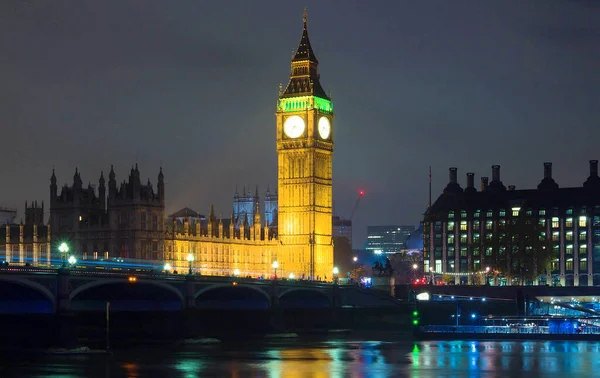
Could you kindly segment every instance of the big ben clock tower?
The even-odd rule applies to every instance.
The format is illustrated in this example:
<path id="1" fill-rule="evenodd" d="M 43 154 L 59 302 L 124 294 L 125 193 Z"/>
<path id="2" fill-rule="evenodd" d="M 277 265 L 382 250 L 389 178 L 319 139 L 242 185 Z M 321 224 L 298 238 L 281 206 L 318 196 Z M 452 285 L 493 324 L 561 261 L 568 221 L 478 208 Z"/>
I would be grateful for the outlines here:
<path id="1" fill-rule="evenodd" d="M 303 30 L 300 43 L 291 63 L 290 79 L 285 89 L 280 91 L 276 116 L 277 124 L 278 180 L 278 237 L 281 243 L 280 252 L 277 257 L 281 273 L 286 275 L 292 272 L 297 278 L 301 275 L 331 279 L 333 266 L 332 223 L 332 165 L 334 122 L 333 110 L 330 97 L 324 91 L 319 81 L 318 62 L 310 43 L 307 30 L 307 16 L 305 11 L 303 21 Z"/>

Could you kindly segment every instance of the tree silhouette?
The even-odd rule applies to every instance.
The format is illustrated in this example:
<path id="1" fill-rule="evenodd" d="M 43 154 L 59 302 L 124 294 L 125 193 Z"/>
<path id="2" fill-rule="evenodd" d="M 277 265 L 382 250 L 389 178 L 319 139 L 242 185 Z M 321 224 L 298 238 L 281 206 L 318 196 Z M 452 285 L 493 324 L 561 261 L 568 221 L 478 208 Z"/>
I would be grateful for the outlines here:
<path id="1" fill-rule="evenodd" d="M 340 236 L 333 236 L 334 250 L 334 266 L 338 267 L 341 277 L 343 277 L 354 268 L 354 263 L 353 259 L 354 255 L 349 241 L 346 237 Z"/>
<path id="2" fill-rule="evenodd" d="M 480 248 L 482 271 L 490 266 L 490 272 L 494 277 L 495 283 L 499 274 L 503 275 L 510 284 L 513 278 L 518 278 L 522 285 L 527 279 L 537 282 L 539 275 L 544 274 L 551 264 L 553 252 L 551 238 L 545 234 L 545 228 L 539 224 L 538 219 L 521 211 L 518 215 L 506 220 L 497 221 L 495 232 L 487 229 L 486 235 L 480 238 L 480 242 L 476 243 Z"/>

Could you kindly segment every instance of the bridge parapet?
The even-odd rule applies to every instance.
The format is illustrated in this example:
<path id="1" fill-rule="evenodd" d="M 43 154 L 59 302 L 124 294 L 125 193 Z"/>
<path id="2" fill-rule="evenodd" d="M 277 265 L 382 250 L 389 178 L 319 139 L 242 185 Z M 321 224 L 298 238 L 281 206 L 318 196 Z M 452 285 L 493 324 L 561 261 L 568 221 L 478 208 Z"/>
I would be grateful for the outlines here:
<path id="1" fill-rule="evenodd" d="M 91 298 L 84 299 L 88 302 L 92 300 L 98 303 L 88 310 L 95 311 L 101 307 L 102 302 L 117 298 L 121 291 L 134 292 L 133 301 L 151 302 L 154 298 L 147 293 L 156 290 L 163 293 L 162 298 L 168 296 L 179 303 L 178 309 L 191 309 L 197 306 L 203 295 L 218 289 L 223 295 L 223 301 L 231 301 L 233 297 L 248 293 L 258 301 L 262 301 L 270 308 L 280 308 L 282 299 L 286 301 L 286 306 L 290 305 L 290 299 L 300 294 L 305 295 L 299 303 L 310 304 L 311 300 L 322 301 L 326 298 L 330 307 L 386 307 L 397 305 L 398 301 L 389 296 L 367 289 L 360 289 L 354 285 L 338 285 L 305 281 L 267 280 L 259 280 L 235 277 L 190 276 L 157 274 L 135 274 L 96 272 L 85 272 L 67 269 L 57 270 L 37 269 L 0 269 L 0 283 L 5 282 L 16 284 L 41 293 L 51 304 L 54 312 L 79 311 L 84 304 L 78 299 L 88 294 L 94 292 Z M 138 290 L 147 292 L 136 298 L 134 291 Z M 159 303 L 150 308 L 164 308 Z M 74 302 L 78 302 L 78 309 L 73 308 Z"/>

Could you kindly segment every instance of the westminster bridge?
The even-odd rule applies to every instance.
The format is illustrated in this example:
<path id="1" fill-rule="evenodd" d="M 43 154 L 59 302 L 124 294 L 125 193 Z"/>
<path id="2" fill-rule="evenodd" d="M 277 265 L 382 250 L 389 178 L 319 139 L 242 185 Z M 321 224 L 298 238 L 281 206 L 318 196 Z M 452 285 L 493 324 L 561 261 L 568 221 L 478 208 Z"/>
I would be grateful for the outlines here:
<path id="1" fill-rule="evenodd" d="M 265 280 L 236 277 L 193 275 L 180 275 L 159 273 L 101 272 L 72 269 L 49 269 L 33 267 L 7 267 L 0 269 L 0 313 L 50 313 L 73 312 L 103 312 L 108 301 L 111 311 L 178 311 L 190 309 L 249 309 L 306 308 L 403 307 L 402 302 L 380 291 L 359 288 L 355 285 L 345 285 L 297 280 Z"/>

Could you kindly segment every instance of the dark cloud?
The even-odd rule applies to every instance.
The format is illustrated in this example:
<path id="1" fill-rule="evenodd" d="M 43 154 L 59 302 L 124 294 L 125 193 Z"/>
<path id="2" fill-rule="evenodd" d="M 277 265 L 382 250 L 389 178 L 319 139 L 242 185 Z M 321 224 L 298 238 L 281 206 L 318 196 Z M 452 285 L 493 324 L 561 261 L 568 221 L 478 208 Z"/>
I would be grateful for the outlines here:
<path id="1" fill-rule="evenodd" d="M 278 83 L 287 81 L 290 55 L 300 39 L 302 6 L 293 2 L 116 0 L 47 2 L 7 0 L 0 2 L 0 122 L 3 133 L 0 148 L 1 174 L 5 183 L 0 189 L 0 202 L 18 207 L 25 199 L 47 199 L 49 175 L 54 165 L 60 183 L 69 182 L 77 165 L 86 181 L 94 181 L 113 164 L 121 181 L 133 163 L 139 162 L 142 176 L 155 181 L 159 165 L 164 166 L 170 212 L 186 205 L 205 213 L 213 202 L 219 213 L 229 214 L 234 186 L 276 186 L 275 111 Z M 338 214 L 348 217 L 360 188 L 366 191 L 355 217 L 357 247 L 361 244 L 367 224 L 418 223 L 427 203 L 428 167 L 432 165 L 434 198 L 446 184 L 449 166 L 457 166 L 463 184 L 466 171 L 489 177 L 491 164 L 501 164 L 504 183 L 533 188 L 540 181 L 543 161 L 554 161 L 556 181 L 569 187 L 585 181 L 588 159 L 599 158 L 596 143 L 599 138 L 600 58 L 599 14 L 596 1 L 405 1 L 383 2 L 308 0 L 309 34 L 319 60 L 323 87 L 332 90 L 336 112 L 336 148 L 334 158 L 334 195 Z"/>

